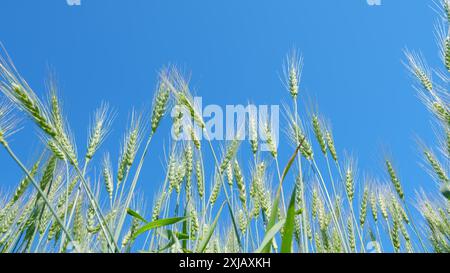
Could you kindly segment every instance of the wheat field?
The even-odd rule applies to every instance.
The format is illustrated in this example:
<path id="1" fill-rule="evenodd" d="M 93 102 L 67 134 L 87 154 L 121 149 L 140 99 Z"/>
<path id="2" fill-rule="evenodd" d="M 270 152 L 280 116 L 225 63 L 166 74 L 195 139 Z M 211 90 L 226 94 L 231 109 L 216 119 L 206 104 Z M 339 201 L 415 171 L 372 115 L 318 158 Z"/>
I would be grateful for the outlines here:
<path id="1" fill-rule="evenodd" d="M 0 251 L 5 253 L 18 252 L 98 252 L 121 253 L 125 252 L 216 253 L 283 253 L 450 252 L 450 181 L 448 176 L 450 151 L 450 114 L 447 84 L 450 71 L 450 1 L 443 0 L 440 7 L 438 33 L 441 61 L 440 67 L 429 68 L 421 54 L 405 49 L 404 63 L 415 79 L 414 90 L 433 115 L 433 122 L 438 129 L 434 143 L 420 142 L 424 164 L 423 171 L 429 174 L 430 183 L 436 183 L 435 193 L 426 193 L 417 188 L 417 196 L 405 196 L 401 172 L 389 157 L 384 160 L 384 172 L 375 177 L 361 177 L 355 159 L 344 155 L 328 124 L 320 113 L 301 114 L 299 104 L 302 100 L 302 82 L 303 59 L 296 50 L 289 53 L 284 66 L 284 94 L 291 101 L 285 108 L 285 117 L 281 127 L 288 128 L 277 144 L 269 125 L 263 131 L 265 142 L 261 142 L 255 120 L 250 119 L 249 140 L 242 141 L 238 138 L 220 143 L 198 138 L 195 128 L 183 126 L 182 120 L 186 117 L 203 132 L 207 123 L 195 107 L 188 80 L 174 67 L 164 68 L 157 76 L 158 85 L 151 109 L 143 112 L 131 111 L 128 127 L 114 152 L 107 150 L 102 145 L 114 125 L 115 112 L 105 102 L 94 112 L 87 141 L 75 141 L 61 103 L 57 85 L 51 81 L 47 95 L 35 92 L 21 76 L 3 47 L 0 57 L 0 143 L 3 148 L 0 155 L 8 158 L 22 170 L 22 178 L 12 192 L 0 194 Z M 38 158 L 19 158 L 11 141 L 23 126 L 35 126 L 35 134 L 30 136 L 42 144 Z M 153 156 L 151 148 L 153 138 L 160 138 L 172 134 L 187 134 L 188 140 L 175 140 L 165 147 L 168 152 L 165 169 L 146 166 L 146 158 Z M 163 172 L 165 179 L 159 186 L 159 196 L 144 196 L 153 206 L 147 208 L 140 202 L 138 189 L 143 168 L 151 168 L 152 172 Z M 286 165 L 279 164 L 278 145 L 290 146 L 292 157 L 281 159 Z M 162 120 L 172 123 L 172 133 L 160 129 Z M 213 158 L 212 164 L 204 164 L 205 154 Z M 267 145 L 270 151 L 261 151 L 261 144 Z M 410 197 L 418 201 L 412 205 Z"/>

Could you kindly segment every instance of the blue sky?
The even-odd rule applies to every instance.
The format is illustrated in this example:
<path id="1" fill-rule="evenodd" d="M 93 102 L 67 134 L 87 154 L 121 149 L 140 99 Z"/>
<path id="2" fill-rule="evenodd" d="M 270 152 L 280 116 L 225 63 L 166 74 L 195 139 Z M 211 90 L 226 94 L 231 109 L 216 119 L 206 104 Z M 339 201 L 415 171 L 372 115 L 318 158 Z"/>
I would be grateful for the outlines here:
<path id="1" fill-rule="evenodd" d="M 378 174 L 384 170 L 383 157 L 386 153 L 392 156 L 408 194 L 421 187 L 433 190 L 435 186 L 419 166 L 421 154 L 417 147 L 416 137 L 420 136 L 426 143 L 434 140 L 429 116 L 412 87 L 413 80 L 402 63 L 404 48 L 421 50 L 431 66 L 439 65 L 438 51 L 433 31 L 436 17 L 429 0 L 382 0 L 382 6 L 369 6 L 365 0 L 334 1 L 330 0 L 300 1 L 252 1 L 230 0 L 226 1 L 116 0 L 101 1 L 82 0 L 81 6 L 68 6 L 65 0 L 31 1 L 20 0 L 2 0 L 0 6 L 0 38 L 19 70 L 39 95 L 44 96 L 44 81 L 50 69 L 56 72 L 67 115 L 78 142 L 80 152 L 84 151 L 88 123 L 93 111 L 105 99 L 118 113 L 113 131 L 104 146 L 117 153 L 130 108 L 149 106 L 152 99 L 158 70 L 169 63 L 177 65 L 192 75 L 191 84 L 206 104 L 242 104 L 250 100 L 257 104 L 279 104 L 290 99 L 280 80 L 283 61 L 288 51 L 295 47 L 303 54 L 305 64 L 300 97 L 300 106 L 308 106 L 312 100 L 332 124 L 337 147 L 341 154 L 345 150 L 356 156 L 361 174 Z M 152 158 L 147 161 L 140 186 L 150 198 L 162 183 L 164 155 L 162 145 L 168 143 L 169 123 L 167 119 L 151 146 Z M 27 127 L 15 136 L 12 145 L 21 158 L 25 159 L 39 152 L 39 140 L 27 136 L 34 128 L 27 123 Z M 0 153 L 1 178 L 0 189 L 7 190 L 17 183 L 21 172 L 4 153 Z M 291 153 L 290 146 L 281 143 L 280 157 L 283 163 Z"/>

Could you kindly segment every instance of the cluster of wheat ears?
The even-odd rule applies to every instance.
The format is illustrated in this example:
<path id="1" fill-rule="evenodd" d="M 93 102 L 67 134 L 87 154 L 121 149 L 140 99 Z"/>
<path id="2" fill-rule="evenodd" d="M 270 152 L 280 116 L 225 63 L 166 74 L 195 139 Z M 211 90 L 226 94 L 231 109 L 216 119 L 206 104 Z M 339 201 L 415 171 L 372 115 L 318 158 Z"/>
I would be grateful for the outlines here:
<path id="1" fill-rule="evenodd" d="M 112 124 L 112 113 L 105 103 L 95 112 L 84 153 L 81 158 L 62 110 L 55 84 L 50 84 L 48 101 L 41 100 L 17 71 L 6 52 L 0 58 L 0 90 L 4 96 L 0 105 L 0 142 L 5 154 L 23 170 L 23 178 L 12 194 L 0 196 L 0 251 L 7 252 L 303 252 L 448 252 L 450 248 L 450 182 L 448 175 L 450 148 L 450 116 L 447 85 L 450 69 L 449 2 L 445 0 L 442 4 L 441 26 L 438 30 L 443 67 L 430 70 L 418 54 L 406 52 L 406 64 L 417 80 L 419 94 L 434 115 L 439 134 L 434 148 L 422 143 L 425 165 L 432 181 L 438 181 L 440 193 L 430 196 L 418 192 L 420 202 L 410 205 L 403 191 L 401 177 L 391 161 L 385 160 L 386 180 L 359 178 L 352 160 L 342 162 L 329 127 L 316 112 L 305 118 L 300 116 L 298 106 L 302 60 L 292 53 L 285 64 L 286 86 L 292 104 L 287 107 L 288 139 L 293 145 L 292 156 L 283 160 L 288 163 L 282 168 L 278 165 L 277 146 L 269 128 L 265 131 L 269 152 L 261 151 L 254 120 L 250 120 L 250 141 L 231 140 L 222 151 L 207 140 L 199 140 L 191 127 L 191 140 L 173 141 L 170 145 L 165 174 L 160 193 L 153 202 L 151 214 L 147 216 L 135 200 L 136 190 L 151 142 L 168 110 L 175 109 L 177 114 L 172 117 L 173 131 L 177 134 L 189 129 L 181 126 L 182 113 L 187 113 L 196 125 L 204 130 L 205 121 L 194 105 L 187 81 L 173 68 L 165 70 L 159 74 L 159 83 L 149 118 L 134 111 L 117 160 L 111 160 L 111 155 L 101 147 Z M 14 152 L 9 140 L 17 132 L 19 115 L 25 115 L 37 125 L 37 136 L 44 146 L 41 156 L 29 167 Z M 94 157 L 102 157 L 99 176 L 90 165 Z M 204 170 L 203 158 L 204 152 L 214 159 L 210 170 Z M 242 153 L 247 153 L 248 163 L 239 162 Z M 152 167 L 151 172 L 160 170 Z"/>

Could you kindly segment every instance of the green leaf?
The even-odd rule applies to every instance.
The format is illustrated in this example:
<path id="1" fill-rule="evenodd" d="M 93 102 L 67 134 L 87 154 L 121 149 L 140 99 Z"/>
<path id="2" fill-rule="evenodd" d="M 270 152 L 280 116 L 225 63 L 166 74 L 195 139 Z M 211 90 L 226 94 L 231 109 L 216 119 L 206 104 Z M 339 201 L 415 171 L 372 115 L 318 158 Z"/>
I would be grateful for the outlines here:
<path id="1" fill-rule="evenodd" d="M 271 212 L 271 213 L 267 226 L 267 228 L 266 235 L 270 229 L 271 230 L 273 226 L 274 226 L 277 219 L 277 216 L 279 203 L 281 192 L 282 184 L 294 161 L 302 145 L 305 138 L 303 138 L 299 145 L 297 147 L 294 153 L 291 157 L 283 171 L 283 173 L 277 190 L 276 195 Z M 271 248 L 271 244 L 267 244 L 262 251 L 264 253 L 269 253 Z"/>
<path id="2" fill-rule="evenodd" d="M 221 206 L 213 222 L 213 223 L 209 229 L 207 234 L 200 243 L 199 248 L 198 248 L 200 253 L 203 253 L 205 250 L 213 234 L 218 222 L 220 215 L 225 204 L 225 201 Z"/>
<path id="3" fill-rule="evenodd" d="M 165 226 L 171 225 L 179 222 L 184 221 L 188 218 L 186 217 L 177 217 L 173 218 L 159 219 L 152 222 L 150 222 L 146 224 L 138 230 L 136 232 L 133 237 L 133 239 L 134 239 L 141 234 L 152 229 Z"/>
<path id="4" fill-rule="evenodd" d="M 284 218 L 277 223 L 272 226 L 266 233 L 260 246 L 255 252 L 256 253 L 264 253 L 265 249 L 268 247 L 270 251 L 271 244 L 273 239 L 279 231 L 283 226 L 284 225 L 286 220 Z"/>
<path id="5" fill-rule="evenodd" d="M 291 253 L 292 251 L 292 243 L 294 230 L 295 222 L 295 217 L 296 213 L 295 209 L 296 187 L 294 187 L 288 209 L 284 229 L 281 246 L 281 252 L 284 253 Z"/>
<path id="6" fill-rule="evenodd" d="M 136 212 L 129 208 L 127 210 L 127 214 L 129 214 L 131 216 L 136 218 L 145 223 L 148 223 L 148 221 L 146 220 L 140 215 Z"/>

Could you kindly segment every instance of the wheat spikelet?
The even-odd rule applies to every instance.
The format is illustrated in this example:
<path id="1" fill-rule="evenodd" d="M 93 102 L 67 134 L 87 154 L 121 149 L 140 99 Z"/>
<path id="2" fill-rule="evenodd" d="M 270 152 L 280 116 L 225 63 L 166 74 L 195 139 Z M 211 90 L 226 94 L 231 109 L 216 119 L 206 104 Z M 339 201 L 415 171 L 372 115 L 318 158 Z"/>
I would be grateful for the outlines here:
<path id="1" fill-rule="evenodd" d="M 90 234 L 96 234 L 100 231 L 101 227 L 98 225 L 96 225 L 95 216 L 95 210 L 91 207 L 89 207 L 87 211 L 87 218 L 86 222 L 87 230 Z"/>
<path id="2" fill-rule="evenodd" d="M 204 185 L 203 175 L 202 170 L 201 162 L 198 160 L 197 159 L 195 169 L 197 185 L 197 191 L 199 195 L 200 198 L 203 198 L 205 190 Z"/>
<path id="3" fill-rule="evenodd" d="M 228 165 L 237 153 L 240 143 L 241 143 L 237 136 L 235 139 L 231 141 L 229 145 L 227 147 L 225 154 L 219 167 L 220 172 L 222 175 L 226 169 Z"/>
<path id="4" fill-rule="evenodd" d="M 94 119 L 92 123 L 89 138 L 88 147 L 87 149 L 86 158 L 91 159 L 96 151 L 97 151 L 99 147 L 104 140 L 108 133 L 113 119 L 112 115 L 109 112 L 109 105 L 103 102 L 99 109 L 95 112 Z"/>
<path id="5" fill-rule="evenodd" d="M 334 213 L 336 217 L 337 218 L 339 219 L 341 217 L 342 207 L 341 197 L 338 194 L 335 198 L 334 205 Z"/>
<path id="6" fill-rule="evenodd" d="M 450 37 L 446 36 L 444 40 L 443 51 L 443 57 L 445 66 L 448 72 L 450 72 Z"/>
<path id="7" fill-rule="evenodd" d="M 351 217 L 352 216 L 349 216 L 347 222 L 347 228 L 348 240 L 350 248 L 351 251 L 355 252 L 356 250 L 356 245 L 355 234 L 354 230 L 353 221 Z"/>
<path id="8" fill-rule="evenodd" d="M 296 51 L 297 50 L 292 50 L 292 52 L 288 55 L 285 66 L 284 67 L 284 71 L 286 86 L 292 98 L 294 99 L 298 96 L 299 90 L 299 83 L 300 83 L 303 64 L 303 59 L 300 55 L 299 57 Z"/>
<path id="9" fill-rule="evenodd" d="M 295 198 L 295 204 L 300 214 L 303 213 L 304 202 L 303 197 L 303 187 L 304 187 L 302 179 L 300 175 L 297 175 L 295 182 L 295 189 L 296 193 Z"/>
<path id="10" fill-rule="evenodd" d="M 5 233 L 10 229 L 14 222 L 17 216 L 18 210 L 18 205 L 15 205 L 8 209 L 8 210 L 6 213 L 0 226 L 0 233 Z"/>
<path id="11" fill-rule="evenodd" d="M 18 72 L 4 48 L 1 44 L 0 46 L 4 56 L 0 55 L 0 92 L 4 93 L 6 96 L 20 108 L 26 112 L 31 118 L 44 132 L 53 137 L 56 133 L 50 120 L 46 110 L 43 105 L 32 90 Z"/>
<path id="12" fill-rule="evenodd" d="M 13 105 L 10 103 L 3 100 L 0 100 L 0 144 L 5 145 L 3 146 L 7 145 L 7 138 L 9 137 L 16 132 L 17 132 L 18 128 L 19 121 L 13 114 Z"/>
<path id="13" fill-rule="evenodd" d="M 258 150 L 258 134 L 256 118 L 254 114 L 250 114 L 249 121 L 250 134 L 249 141 L 250 139 L 251 148 L 253 155 L 257 155 L 256 154 Z"/>
<path id="14" fill-rule="evenodd" d="M 122 182 L 126 174 L 133 163 L 137 152 L 140 145 L 143 130 L 142 126 L 141 115 L 138 114 L 133 110 L 131 114 L 131 123 L 126 135 L 125 135 L 119 163 L 117 177 L 118 183 Z"/>
<path id="15" fill-rule="evenodd" d="M 209 200 L 212 205 L 216 202 L 220 192 L 222 185 L 222 184 L 219 178 L 217 177 L 216 176 L 215 181 L 213 187 L 211 191 L 210 199 Z"/>
<path id="16" fill-rule="evenodd" d="M 371 212 L 373 220 L 374 220 L 376 224 L 378 220 L 378 209 L 377 194 L 375 190 L 372 190 L 371 194 L 370 195 L 369 201 L 370 201 Z"/>
<path id="17" fill-rule="evenodd" d="M 47 142 L 48 147 L 53 154 L 59 159 L 61 160 L 65 160 L 66 158 L 65 154 L 64 153 L 60 147 L 59 144 L 57 144 L 55 140 L 51 139 Z"/>
<path id="18" fill-rule="evenodd" d="M 390 208 L 392 216 L 394 214 L 400 218 L 398 219 L 400 219 L 409 224 L 410 222 L 409 218 L 405 210 L 394 196 L 392 196 L 390 200 L 391 200 L 391 206 Z"/>
<path id="19" fill-rule="evenodd" d="M 177 104 L 177 105 L 174 106 L 175 115 L 174 113 L 172 124 L 173 122 L 173 131 L 176 138 L 178 138 L 183 130 L 183 116 L 182 106 L 181 106 Z"/>
<path id="20" fill-rule="evenodd" d="M 417 54 L 408 51 L 404 51 L 408 62 L 407 67 L 413 75 L 415 75 L 424 88 L 428 91 L 431 92 L 433 91 L 433 85 L 431 75 L 431 73 L 424 62 L 422 57 Z"/>
<path id="21" fill-rule="evenodd" d="M 366 221 L 367 209 L 368 200 L 369 196 L 369 190 L 367 186 L 365 186 L 363 196 L 361 201 L 360 210 L 360 219 L 359 217 L 361 227 L 363 227 Z"/>
<path id="22" fill-rule="evenodd" d="M 353 168 L 351 164 L 347 167 L 347 168 L 345 176 L 345 187 L 348 199 L 352 202 L 354 197 L 354 179 Z"/>
<path id="23" fill-rule="evenodd" d="M 192 184 L 193 163 L 193 150 L 191 145 L 187 144 L 185 148 L 184 155 L 185 168 L 186 176 L 186 195 L 187 199 L 189 199 L 191 194 Z"/>
<path id="24" fill-rule="evenodd" d="M 137 218 L 133 218 L 131 225 L 129 230 L 123 238 L 122 243 L 122 248 L 124 248 L 130 243 L 134 236 L 140 225 L 140 223 L 138 219 Z"/>
<path id="25" fill-rule="evenodd" d="M 278 153 L 277 149 L 277 145 L 275 142 L 274 135 L 273 137 L 272 131 L 268 122 L 265 127 L 265 131 L 266 141 L 269 148 L 269 150 L 273 158 L 277 158 Z"/>
<path id="26" fill-rule="evenodd" d="M 25 204 L 20 216 L 19 217 L 17 220 L 16 224 L 19 226 L 21 226 L 27 220 L 30 215 L 33 209 L 34 209 L 34 205 L 36 200 L 34 196 L 30 198 L 29 199 L 26 204 Z M 1 220 L 1 215 L 0 218 Z"/>
<path id="27" fill-rule="evenodd" d="M 441 0 L 440 2 L 444 10 L 445 15 L 445 19 L 448 21 L 450 21 L 450 2 L 447 0 Z"/>
<path id="28" fill-rule="evenodd" d="M 246 190 L 244 178 L 242 173 L 241 169 L 237 160 L 235 160 L 233 165 L 234 175 L 237 187 L 239 191 L 239 198 L 242 203 L 244 208 L 246 208 L 246 198 L 247 200 L 246 194 Z"/>
<path id="29" fill-rule="evenodd" d="M 436 100 L 430 104 L 432 104 L 431 110 L 435 113 L 437 117 L 448 125 L 450 125 L 450 110 L 445 106 L 441 100 Z"/>
<path id="30" fill-rule="evenodd" d="M 339 234 L 336 228 L 334 228 L 332 232 L 331 238 L 332 242 L 331 246 L 333 254 L 334 253 L 342 253 L 343 247 L 343 243 Z"/>
<path id="31" fill-rule="evenodd" d="M 401 224 L 396 214 L 394 214 L 393 217 L 393 225 L 391 233 L 391 238 L 393 246 L 396 252 L 398 252 L 400 251 L 401 243 L 399 234 L 400 224 Z"/>
<path id="32" fill-rule="evenodd" d="M 327 229 L 329 225 L 329 221 L 328 217 L 323 200 L 319 197 L 318 199 L 317 197 L 317 216 L 319 224 L 320 230 L 324 233 Z"/>
<path id="33" fill-rule="evenodd" d="M 450 129 L 448 129 L 446 130 L 445 143 L 445 147 L 444 149 L 446 153 L 446 157 L 449 158 L 450 158 Z"/>
<path id="34" fill-rule="evenodd" d="M 159 219 L 159 216 L 161 212 L 161 208 L 165 195 L 163 192 L 156 200 L 156 201 L 153 207 L 152 216 L 152 221 L 155 221 Z"/>
<path id="35" fill-rule="evenodd" d="M 397 176 L 391 162 L 388 160 L 385 161 L 386 165 L 390 179 L 399 197 L 402 199 L 404 198 L 404 195 L 402 187 L 400 181 Z"/>
<path id="36" fill-rule="evenodd" d="M 199 152 L 201 148 L 201 143 L 198 137 L 197 136 L 197 135 L 192 127 L 190 127 L 190 132 L 191 140 L 193 141 L 194 145 Z"/>
<path id="37" fill-rule="evenodd" d="M 312 217 L 315 218 L 317 217 L 318 205 L 319 200 L 317 189 L 318 188 L 314 187 L 312 192 L 312 196 L 311 209 Z"/>
<path id="38" fill-rule="evenodd" d="M 52 183 L 50 182 L 53 180 L 53 176 L 55 171 L 57 160 L 58 159 L 54 156 L 52 156 L 48 161 L 41 179 L 40 184 L 41 189 L 43 190 L 47 189 L 47 186 Z"/>
<path id="39" fill-rule="evenodd" d="M 225 173 L 227 178 L 227 181 L 230 187 L 231 186 L 233 185 L 233 167 L 232 163 L 229 162 L 227 165 Z"/>
<path id="40" fill-rule="evenodd" d="M 317 253 L 323 253 L 324 251 L 322 244 L 321 237 L 320 239 L 320 234 L 317 232 L 315 232 L 314 235 L 314 245 Z"/>
<path id="41" fill-rule="evenodd" d="M 441 182 L 445 184 L 445 183 L 449 183 L 449 181 L 450 181 L 445 172 L 439 161 L 436 158 L 432 152 L 428 150 L 425 150 L 424 153 L 425 156 L 431 166 L 434 171 L 434 172 Z"/>
<path id="42" fill-rule="evenodd" d="M 31 182 L 31 180 L 28 176 L 24 178 L 23 178 L 16 190 L 13 196 L 12 202 L 14 203 L 19 200 L 26 190 Z M 36 175 L 39 168 L 40 162 L 40 158 L 33 166 L 31 169 L 30 173 L 33 178 Z"/>
<path id="43" fill-rule="evenodd" d="M 177 165 L 176 170 L 176 180 L 175 189 L 178 195 L 181 191 L 181 189 L 182 183 L 186 175 L 185 163 L 183 162 L 181 162 Z"/>
<path id="44" fill-rule="evenodd" d="M 176 156 L 172 153 L 169 158 L 168 169 L 169 188 L 169 192 L 177 186 L 177 163 L 175 157 Z"/>
<path id="45" fill-rule="evenodd" d="M 82 208 L 83 210 L 83 201 L 82 203 L 83 197 L 84 196 L 80 195 L 80 199 L 76 205 L 75 210 L 74 221 L 72 229 L 74 235 L 74 239 L 79 242 L 82 241 L 83 237 L 82 238 L 83 234 L 84 222 Z"/>
<path id="46" fill-rule="evenodd" d="M 386 197 L 381 194 L 379 194 L 378 197 L 378 201 L 380 208 L 381 214 L 386 221 L 388 221 L 388 216 L 389 218 L 388 211 L 385 198 Z"/>
<path id="47" fill-rule="evenodd" d="M 267 216 L 271 215 L 272 211 L 272 205 L 271 194 L 269 190 L 264 188 L 263 187 L 260 193 L 260 201 L 262 210 Z"/>
<path id="48" fill-rule="evenodd" d="M 288 115 L 289 119 L 289 137 L 293 142 L 295 146 L 302 144 L 300 151 L 303 157 L 307 159 L 312 159 L 314 154 L 313 155 L 313 150 L 311 144 L 304 133 L 299 124 L 297 124 L 296 120 L 291 114 Z M 297 119 L 299 119 L 298 116 Z"/>
<path id="49" fill-rule="evenodd" d="M 328 149 L 329 150 L 332 157 L 335 162 L 339 161 L 338 160 L 338 158 L 334 143 L 333 137 L 331 131 L 327 130 L 325 136 Z"/>
<path id="50" fill-rule="evenodd" d="M 174 96 L 177 104 L 184 107 L 190 115 L 191 119 L 204 130 L 205 124 L 202 117 L 194 103 L 194 102 L 190 93 L 188 83 L 174 67 L 170 71 L 164 70 L 160 73 L 161 81 L 168 89 Z"/>
<path id="51" fill-rule="evenodd" d="M 252 211 L 251 213 L 253 217 L 258 217 L 260 213 L 261 207 L 263 202 L 262 197 L 264 194 L 263 182 L 265 169 L 265 165 L 264 163 L 261 163 L 257 164 L 256 169 L 253 171 L 251 187 L 250 188 L 250 196 L 253 202 L 253 206 Z"/>
<path id="52" fill-rule="evenodd" d="M 103 160 L 102 173 L 105 187 L 111 202 L 113 197 L 114 187 L 112 169 L 110 157 L 108 152 L 104 157 Z"/>
<path id="53" fill-rule="evenodd" d="M 190 208 L 190 214 L 189 212 L 191 219 L 191 232 L 192 236 L 196 236 L 196 235 L 200 229 L 200 224 L 199 219 L 196 208 L 191 203 Z"/>
<path id="54" fill-rule="evenodd" d="M 247 218 L 243 210 L 241 209 L 240 209 L 238 214 L 238 218 L 239 226 L 241 233 L 243 234 L 245 233 L 247 229 L 247 225 L 248 223 Z"/>

